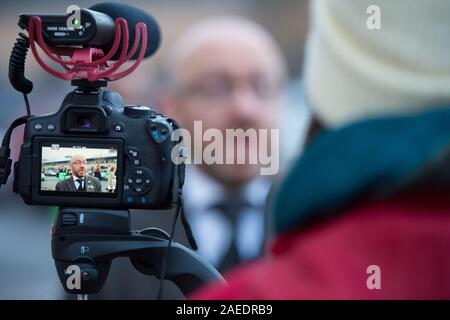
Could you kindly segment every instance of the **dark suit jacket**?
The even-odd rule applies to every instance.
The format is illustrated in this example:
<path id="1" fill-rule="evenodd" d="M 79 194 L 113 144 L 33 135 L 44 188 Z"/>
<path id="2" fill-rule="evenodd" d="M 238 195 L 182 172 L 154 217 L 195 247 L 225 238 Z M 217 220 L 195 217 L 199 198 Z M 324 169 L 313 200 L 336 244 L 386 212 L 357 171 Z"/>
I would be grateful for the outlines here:
<path id="1" fill-rule="evenodd" d="M 101 192 L 101 184 L 99 180 L 99 179 L 90 176 L 86 176 L 85 181 L 85 190 L 83 191 L 90 192 Z M 73 179 L 73 175 L 71 177 L 65 180 L 61 181 L 56 184 L 55 191 L 65 191 L 65 192 L 69 191 L 73 192 L 77 191 L 75 188 L 75 184 Z"/>

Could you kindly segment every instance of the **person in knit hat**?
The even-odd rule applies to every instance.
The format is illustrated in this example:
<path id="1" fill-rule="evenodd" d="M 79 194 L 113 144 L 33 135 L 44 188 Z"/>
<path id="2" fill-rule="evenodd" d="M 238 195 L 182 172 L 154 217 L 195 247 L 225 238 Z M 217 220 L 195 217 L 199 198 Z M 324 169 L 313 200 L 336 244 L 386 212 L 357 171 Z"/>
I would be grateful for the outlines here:
<path id="1" fill-rule="evenodd" d="M 228 285 L 213 284 L 192 295 L 193 299 L 450 299 L 450 93 L 450 2 L 443 0 L 426 1 L 414 0 L 313 0 L 311 4 L 312 25 L 309 36 L 304 71 L 304 85 L 314 117 L 305 151 L 284 181 L 278 186 L 273 205 L 272 214 L 277 234 L 264 258 L 234 270 L 228 277 Z M 378 19 L 377 28 L 370 28 L 371 19 Z"/>

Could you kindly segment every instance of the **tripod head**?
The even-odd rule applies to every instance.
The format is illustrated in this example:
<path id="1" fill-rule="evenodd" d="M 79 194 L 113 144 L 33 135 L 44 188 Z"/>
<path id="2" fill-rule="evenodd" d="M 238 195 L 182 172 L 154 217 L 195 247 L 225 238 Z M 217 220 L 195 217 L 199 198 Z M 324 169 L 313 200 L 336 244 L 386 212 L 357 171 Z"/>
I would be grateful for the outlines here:
<path id="1" fill-rule="evenodd" d="M 52 231 L 52 252 L 59 278 L 66 292 L 74 294 L 89 294 L 98 293 L 102 288 L 107 278 L 112 260 L 118 257 L 128 257 L 135 268 L 141 273 L 159 278 L 162 270 L 164 254 L 168 246 L 169 236 L 166 232 L 156 228 L 152 228 L 136 231 L 130 230 L 130 214 L 128 210 L 83 209 L 79 208 L 60 208 L 57 219 Z M 166 279 L 172 281 L 186 295 L 192 292 L 203 284 L 216 280 L 223 280 L 220 274 L 205 260 L 191 250 L 178 243 L 172 243 L 167 256 Z"/>

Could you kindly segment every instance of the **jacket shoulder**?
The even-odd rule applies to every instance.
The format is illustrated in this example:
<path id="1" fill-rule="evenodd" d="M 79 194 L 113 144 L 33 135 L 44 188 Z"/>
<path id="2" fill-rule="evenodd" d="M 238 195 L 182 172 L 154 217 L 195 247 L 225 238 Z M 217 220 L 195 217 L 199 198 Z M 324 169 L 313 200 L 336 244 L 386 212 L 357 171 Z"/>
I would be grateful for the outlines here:
<path id="1" fill-rule="evenodd" d="M 67 179 L 57 182 L 56 186 L 65 186 L 69 184 L 69 181 L 70 180 Z"/>

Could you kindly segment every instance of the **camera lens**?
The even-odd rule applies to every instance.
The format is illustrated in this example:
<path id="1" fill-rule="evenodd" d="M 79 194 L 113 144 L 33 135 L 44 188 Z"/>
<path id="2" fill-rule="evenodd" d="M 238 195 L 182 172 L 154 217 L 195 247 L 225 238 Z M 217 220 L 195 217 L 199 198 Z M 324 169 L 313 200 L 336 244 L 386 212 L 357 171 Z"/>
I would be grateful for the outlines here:
<path id="1" fill-rule="evenodd" d="M 84 115 L 78 115 L 75 119 L 75 128 L 80 129 L 91 129 L 92 127 L 93 121 L 92 116 Z"/>

